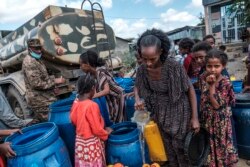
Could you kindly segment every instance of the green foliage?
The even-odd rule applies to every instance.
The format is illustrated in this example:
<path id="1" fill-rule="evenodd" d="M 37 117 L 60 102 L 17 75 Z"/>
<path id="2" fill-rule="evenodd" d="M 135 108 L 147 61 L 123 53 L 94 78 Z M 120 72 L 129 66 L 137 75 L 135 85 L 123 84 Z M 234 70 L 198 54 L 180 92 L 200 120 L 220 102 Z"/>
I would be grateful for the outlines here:
<path id="1" fill-rule="evenodd" d="M 123 63 L 124 67 L 123 70 L 125 73 L 130 71 L 131 69 L 135 68 L 136 63 L 136 59 L 134 55 L 133 56 L 133 52 L 126 52 L 121 56 Z"/>
<path id="2" fill-rule="evenodd" d="M 231 14 L 235 15 L 242 12 L 244 13 L 244 18 L 241 23 L 242 25 L 249 24 L 250 24 L 250 0 L 233 0 L 233 3 L 227 12 L 229 12 L 229 14 Z"/>
<path id="3" fill-rule="evenodd" d="M 199 26 L 205 25 L 205 17 L 203 13 L 199 13 L 198 19 L 201 20 L 199 21 L 201 22 L 196 25 Z"/>

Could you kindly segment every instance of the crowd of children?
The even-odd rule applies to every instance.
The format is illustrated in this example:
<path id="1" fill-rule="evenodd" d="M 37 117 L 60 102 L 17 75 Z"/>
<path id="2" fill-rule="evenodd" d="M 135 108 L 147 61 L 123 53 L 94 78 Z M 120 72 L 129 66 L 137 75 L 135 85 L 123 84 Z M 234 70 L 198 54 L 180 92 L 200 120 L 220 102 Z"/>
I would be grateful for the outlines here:
<path id="1" fill-rule="evenodd" d="M 210 135 L 210 153 L 207 161 L 206 166 L 213 167 L 236 166 L 238 159 L 237 151 L 235 143 L 235 139 L 234 128 L 232 125 L 232 116 L 231 105 L 233 105 L 235 100 L 234 98 L 234 94 L 230 80 L 230 77 L 226 69 L 226 66 L 228 61 L 228 57 L 225 52 L 226 47 L 222 45 L 217 50 L 215 47 L 215 39 L 212 35 L 208 35 L 203 38 L 203 41 L 197 43 L 189 49 L 190 51 L 189 56 L 185 57 L 184 61 L 188 62 L 188 64 L 197 64 L 199 71 L 197 76 L 189 75 L 190 78 L 195 77 L 196 79 L 193 85 L 196 89 L 200 89 L 201 93 L 200 109 L 200 119 L 201 127 L 204 127 Z M 184 66 L 188 74 L 198 72 L 193 68 L 188 68 L 184 62 Z M 191 42 L 185 38 L 185 43 L 181 45 L 186 46 Z"/>

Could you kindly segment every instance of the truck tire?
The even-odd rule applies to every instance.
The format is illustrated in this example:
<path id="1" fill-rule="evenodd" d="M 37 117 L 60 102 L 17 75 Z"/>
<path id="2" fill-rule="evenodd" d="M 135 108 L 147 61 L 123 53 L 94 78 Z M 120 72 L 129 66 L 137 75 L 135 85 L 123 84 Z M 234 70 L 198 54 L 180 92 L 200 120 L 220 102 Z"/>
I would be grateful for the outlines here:
<path id="1" fill-rule="evenodd" d="M 27 119 L 31 118 L 31 115 L 29 109 L 28 110 L 27 104 L 25 100 L 18 91 L 15 87 L 11 86 L 10 85 L 7 93 L 7 98 L 12 109 L 16 116 L 22 119 Z"/>

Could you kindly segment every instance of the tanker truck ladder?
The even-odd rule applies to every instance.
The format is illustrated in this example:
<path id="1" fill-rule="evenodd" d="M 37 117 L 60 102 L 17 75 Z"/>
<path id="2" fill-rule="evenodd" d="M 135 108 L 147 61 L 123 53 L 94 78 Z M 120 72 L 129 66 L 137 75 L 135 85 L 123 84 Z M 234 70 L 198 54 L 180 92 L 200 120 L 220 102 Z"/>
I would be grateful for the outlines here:
<path id="1" fill-rule="evenodd" d="M 96 37 L 96 48 L 99 54 L 103 48 L 108 48 L 110 63 L 112 72 L 113 74 L 113 70 L 112 59 L 110 49 L 110 45 L 106 29 L 104 16 L 103 11 L 101 5 L 97 2 L 92 3 L 90 0 L 84 0 L 81 5 L 81 10 L 83 10 L 83 6 L 86 1 L 89 2 L 89 3 L 91 7 L 93 22 L 94 30 Z M 100 42 L 97 38 L 97 34 L 100 34 L 100 30 L 102 30 L 102 34 L 106 35 L 106 38 L 102 38 L 104 39 Z M 94 12 L 96 11 L 101 13 L 101 16 L 102 20 L 96 18 L 96 14 Z M 97 22 L 101 22 L 103 24 L 99 26 L 98 26 Z M 97 31 L 98 28 L 98 33 Z"/>

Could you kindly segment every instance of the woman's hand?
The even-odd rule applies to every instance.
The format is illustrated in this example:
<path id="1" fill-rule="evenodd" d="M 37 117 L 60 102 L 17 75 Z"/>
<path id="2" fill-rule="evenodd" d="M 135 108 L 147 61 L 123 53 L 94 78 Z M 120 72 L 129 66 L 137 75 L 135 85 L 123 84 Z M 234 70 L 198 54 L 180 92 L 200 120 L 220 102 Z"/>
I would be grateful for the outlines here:
<path id="1" fill-rule="evenodd" d="M 11 135 L 16 132 L 20 132 L 18 133 L 22 134 L 22 131 L 19 129 L 10 129 L 6 130 L 1 130 L 0 135 L 1 136 L 7 136 Z"/>
<path id="2" fill-rule="evenodd" d="M 17 132 L 21 134 L 23 134 L 21 130 L 22 129 L 14 129 L 10 130 L 10 135 L 15 134 L 13 133 Z"/>
<path id="3" fill-rule="evenodd" d="M 135 103 L 134 108 L 135 106 L 135 110 L 137 110 L 141 111 L 145 109 L 145 104 L 144 100 L 143 100 L 139 99 L 141 100 L 136 100 Z"/>
<path id="4" fill-rule="evenodd" d="M 62 77 L 62 76 L 59 78 L 55 78 L 54 82 L 56 83 L 54 84 L 61 84 L 66 82 L 65 78 Z"/>
<path id="5" fill-rule="evenodd" d="M 105 129 L 109 135 L 110 134 L 111 134 L 113 130 L 112 128 L 108 127 L 106 127 Z"/>
<path id="6" fill-rule="evenodd" d="M 200 124 L 198 120 L 198 118 L 192 118 L 191 121 L 191 128 L 196 132 L 194 133 L 198 133 L 200 129 Z"/>
<path id="7" fill-rule="evenodd" d="M 123 96 L 125 97 L 129 97 L 127 98 L 134 97 L 135 96 L 134 92 L 129 92 L 131 93 L 127 93 Z"/>
<path id="8" fill-rule="evenodd" d="M 10 143 L 8 142 L 4 142 L 6 143 L 0 144 L 0 154 L 1 154 L 7 157 L 7 158 L 11 158 L 15 156 L 16 156 L 16 154 L 12 149 L 10 146 Z"/>

